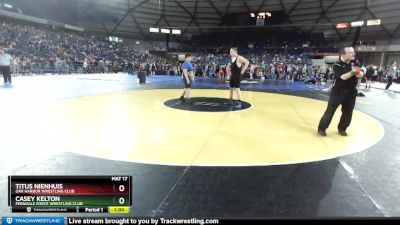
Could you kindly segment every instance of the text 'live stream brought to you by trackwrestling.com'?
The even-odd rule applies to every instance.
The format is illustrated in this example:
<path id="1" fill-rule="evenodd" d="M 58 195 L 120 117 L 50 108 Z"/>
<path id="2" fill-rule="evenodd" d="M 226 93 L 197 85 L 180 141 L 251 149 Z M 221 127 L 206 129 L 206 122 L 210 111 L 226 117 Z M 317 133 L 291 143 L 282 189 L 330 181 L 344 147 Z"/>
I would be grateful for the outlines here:
<path id="1" fill-rule="evenodd" d="M 201 225 L 212 224 L 218 224 L 221 222 L 217 219 L 209 219 L 187 218 L 144 218 L 122 217 L 3 217 L 2 222 L 3 225 L 149 225 L 172 224 L 197 224 Z"/>

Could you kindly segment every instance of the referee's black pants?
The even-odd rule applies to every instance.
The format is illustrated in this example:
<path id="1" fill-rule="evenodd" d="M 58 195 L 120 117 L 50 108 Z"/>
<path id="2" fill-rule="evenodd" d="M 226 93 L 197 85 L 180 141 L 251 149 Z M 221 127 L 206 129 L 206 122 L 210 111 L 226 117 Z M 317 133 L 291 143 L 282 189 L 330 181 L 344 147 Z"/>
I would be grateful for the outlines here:
<path id="1" fill-rule="evenodd" d="M 3 75 L 4 81 L 4 83 L 8 83 L 7 82 L 11 83 L 11 73 L 10 66 L 0 66 L 0 71 Z"/>
<path id="2" fill-rule="evenodd" d="M 338 127 L 338 131 L 346 131 L 351 122 L 357 94 L 357 89 L 338 89 L 332 88 L 332 90 L 329 99 L 327 108 L 324 114 L 319 123 L 318 130 L 321 130 L 325 131 L 329 126 L 331 122 L 335 112 L 339 105 L 342 105 L 341 112 L 342 110 L 342 115 L 339 122 Z"/>

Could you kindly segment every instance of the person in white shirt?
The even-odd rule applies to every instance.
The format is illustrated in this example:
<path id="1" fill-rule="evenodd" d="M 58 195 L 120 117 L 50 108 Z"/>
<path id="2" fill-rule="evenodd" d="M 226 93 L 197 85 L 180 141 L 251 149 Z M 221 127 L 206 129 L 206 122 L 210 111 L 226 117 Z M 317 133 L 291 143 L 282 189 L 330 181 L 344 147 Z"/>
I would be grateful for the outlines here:
<path id="1" fill-rule="evenodd" d="M 3 75 L 4 79 L 4 86 L 8 86 L 11 85 L 11 71 L 10 66 L 13 60 L 11 56 L 8 54 L 4 52 L 4 48 L 0 47 L 0 71 Z"/>
<path id="2" fill-rule="evenodd" d="M 393 62 L 390 68 L 389 69 L 387 76 L 388 77 L 388 81 L 387 85 L 385 89 L 386 91 L 389 90 L 389 89 L 393 82 L 393 77 L 395 76 L 397 68 L 396 63 L 397 62 Z"/>
<path id="3" fill-rule="evenodd" d="M 17 65 L 17 60 L 13 54 L 12 59 L 12 61 L 10 66 L 11 72 L 12 75 L 16 76 L 17 71 L 17 67 L 18 63 Z"/>

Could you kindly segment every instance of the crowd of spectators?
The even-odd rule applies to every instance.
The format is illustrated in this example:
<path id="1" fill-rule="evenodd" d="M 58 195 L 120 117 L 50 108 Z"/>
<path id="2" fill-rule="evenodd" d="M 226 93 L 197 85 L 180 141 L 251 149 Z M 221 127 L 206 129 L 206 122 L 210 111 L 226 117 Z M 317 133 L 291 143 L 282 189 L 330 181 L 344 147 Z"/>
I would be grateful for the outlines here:
<path id="1" fill-rule="evenodd" d="M 147 51 L 139 51 L 119 43 L 110 42 L 103 37 L 51 29 L 41 27 L 3 22 L 0 25 L 0 43 L 14 59 L 14 73 L 66 73 L 76 72 L 89 73 L 100 73 L 127 72 L 130 64 L 141 63 L 146 62 L 150 64 L 160 63 L 165 63 L 165 59 L 152 55 Z"/>
<path id="2" fill-rule="evenodd" d="M 179 63 L 166 60 L 166 57 L 153 55 L 149 51 L 137 50 L 121 43 L 109 42 L 106 37 L 96 36 L 84 33 L 78 33 L 52 29 L 44 27 L 6 22 L 1 22 L 0 27 L 0 43 L 14 59 L 11 69 L 13 74 L 22 73 L 33 73 L 38 74 L 49 73 L 58 74 L 81 73 L 114 73 L 121 72 L 132 74 L 141 69 L 146 71 L 148 75 L 162 74 L 173 75 L 180 75 L 180 68 Z M 262 48 L 246 48 L 241 54 L 251 62 L 245 77 L 252 79 L 283 79 L 318 84 L 334 78 L 331 66 L 327 65 L 313 65 L 312 60 L 300 51 L 289 51 L 285 49 L 268 47 L 268 49 Z M 226 78 L 226 67 L 230 60 L 228 49 L 215 54 L 205 53 L 198 53 L 193 56 L 193 63 L 196 69 L 194 75 L 212 78 Z M 374 80 L 383 81 L 388 68 L 374 68 Z"/>
<path id="3" fill-rule="evenodd" d="M 306 55 L 300 54 L 285 53 L 278 51 L 264 51 L 260 53 L 249 52 L 246 54 L 241 54 L 250 61 L 250 65 L 245 75 L 246 78 L 255 79 L 257 78 L 262 79 L 283 79 L 295 81 L 303 81 L 307 82 L 311 80 L 312 83 L 318 83 L 331 77 L 332 73 L 331 67 L 326 65 L 318 66 L 313 66 L 311 60 Z M 197 76 L 206 76 L 212 78 L 226 78 L 226 71 L 225 69 L 230 59 L 229 55 L 225 54 L 210 54 L 206 55 L 202 55 L 194 58 L 193 63 L 195 64 Z"/>

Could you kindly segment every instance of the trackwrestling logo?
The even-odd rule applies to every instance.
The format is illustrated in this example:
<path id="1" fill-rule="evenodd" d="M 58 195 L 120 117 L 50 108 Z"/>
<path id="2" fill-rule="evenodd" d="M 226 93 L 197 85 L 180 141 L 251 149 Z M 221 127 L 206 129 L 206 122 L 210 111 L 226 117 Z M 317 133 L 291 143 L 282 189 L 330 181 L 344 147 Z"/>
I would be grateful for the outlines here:
<path id="1" fill-rule="evenodd" d="M 64 217 L 3 217 L 2 220 L 2 224 L 15 225 L 64 225 Z"/>

